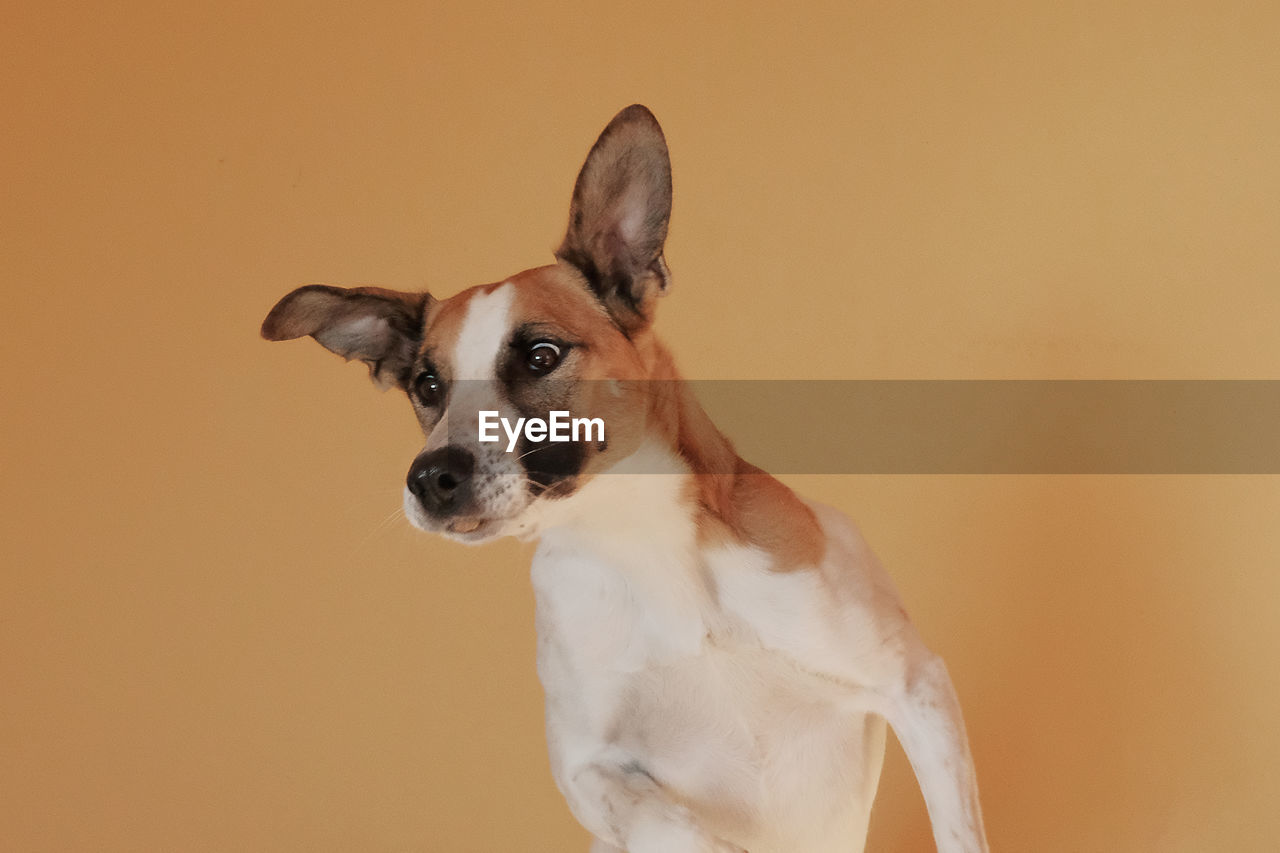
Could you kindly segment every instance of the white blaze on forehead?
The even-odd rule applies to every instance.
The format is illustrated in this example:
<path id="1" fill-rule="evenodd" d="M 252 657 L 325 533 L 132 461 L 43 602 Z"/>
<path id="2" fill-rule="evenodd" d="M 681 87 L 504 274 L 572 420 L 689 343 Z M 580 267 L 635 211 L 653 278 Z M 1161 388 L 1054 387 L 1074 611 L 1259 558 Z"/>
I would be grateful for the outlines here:
<path id="1" fill-rule="evenodd" d="M 505 283 L 488 293 L 477 294 L 469 302 L 456 344 L 453 361 L 455 377 L 459 380 L 486 380 L 494 378 L 498 353 L 505 343 L 509 332 L 510 312 L 515 293 L 513 285 Z"/>

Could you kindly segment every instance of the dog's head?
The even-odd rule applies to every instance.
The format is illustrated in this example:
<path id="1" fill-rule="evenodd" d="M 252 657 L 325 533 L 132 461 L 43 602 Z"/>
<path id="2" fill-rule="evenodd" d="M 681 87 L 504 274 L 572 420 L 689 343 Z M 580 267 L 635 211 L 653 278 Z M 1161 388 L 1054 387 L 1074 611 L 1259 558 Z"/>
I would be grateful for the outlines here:
<path id="1" fill-rule="evenodd" d="M 473 287 L 447 299 L 368 287 L 348 289 L 319 285 L 301 287 L 279 300 L 262 325 L 262 335 L 271 341 L 311 336 L 332 352 L 367 363 L 373 380 L 383 387 L 396 385 L 407 393 L 427 439 L 410 468 L 404 497 L 407 517 L 418 527 L 468 541 L 537 533 L 538 506 L 570 497 L 590 478 L 633 450 L 644 433 L 650 399 L 643 382 L 653 377 L 659 348 L 649 332 L 656 300 L 670 281 L 663 254 L 671 203 L 670 163 L 661 129 L 649 110 L 637 104 L 622 111 L 610 122 L 589 153 L 574 187 L 567 232 L 553 265 L 527 270 L 499 283 Z"/>

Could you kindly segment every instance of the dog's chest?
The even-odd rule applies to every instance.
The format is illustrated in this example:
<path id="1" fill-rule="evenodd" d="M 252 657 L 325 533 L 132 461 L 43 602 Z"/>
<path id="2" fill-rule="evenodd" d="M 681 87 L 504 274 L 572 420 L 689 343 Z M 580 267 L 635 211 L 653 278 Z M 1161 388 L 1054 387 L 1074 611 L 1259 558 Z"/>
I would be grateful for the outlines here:
<path id="1" fill-rule="evenodd" d="M 710 631 L 705 590 L 681 563 L 680 553 L 648 550 L 643 554 L 602 556 L 598 551 L 544 541 L 533 561 L 532 578 L 537 599 L 538 655 L 539 672 L 550 700 L 571 700 L 590 724 L 613 712 L 621 691 L 644 673 L 684 664 L 702 654 Z"/>
<path id="2" fill-rule="evenodd" d="M 776 654 L 741 639 L 742 626 L 715 604 L 702 568 L 689 551 L 643 548 L 624 554 L 606 554 L 545 539 L 534 561 L 532 574 L 537 600 L 539 674 L 546 692 L 548 742 L 553 772 L 561 783 L 579 766 L 605 755 L 619 762 L 638 765 L 680 795 L 707 823 L 740 829 L 754 823 L 765 834 L 793 820 L 810 827 L 829 822 L 833 814 L 856 799 L 846 787 L 848 769 L 862 764 L 862 729 L 833 714 L 823 686 Z M 813 778 L 830 776 L 831 804 L 803 801 L 791 792 L 813 789 Z"/>

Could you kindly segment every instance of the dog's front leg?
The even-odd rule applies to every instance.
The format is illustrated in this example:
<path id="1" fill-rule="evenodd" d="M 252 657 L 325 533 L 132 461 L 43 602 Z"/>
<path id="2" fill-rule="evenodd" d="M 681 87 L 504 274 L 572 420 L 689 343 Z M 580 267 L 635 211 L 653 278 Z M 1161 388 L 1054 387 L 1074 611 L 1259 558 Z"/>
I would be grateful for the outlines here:
<path id="1" fill-rule="evenodd" d="M 689 810 L 672 800 L 656 781 L 635 762 L 597 761 L 581 767 L 569 776 L 566 795 L 575 816 L 596 838 L 591 851 L 623 850 L 627 853 L 746 853 L 742 849 L 710 835 L 700 828 Z"/>
<path id="2" fill-rule="evenodd" d="M 985 853 L 988 849 L 979 803 L 976 776 L 957 696 L 942 659 L 927 652 L 916 658 L 906 671 L 904 680 L 889 692 L 884 714 L 906 752 L 926 802 L 937 848 L 941 853 Z"/>

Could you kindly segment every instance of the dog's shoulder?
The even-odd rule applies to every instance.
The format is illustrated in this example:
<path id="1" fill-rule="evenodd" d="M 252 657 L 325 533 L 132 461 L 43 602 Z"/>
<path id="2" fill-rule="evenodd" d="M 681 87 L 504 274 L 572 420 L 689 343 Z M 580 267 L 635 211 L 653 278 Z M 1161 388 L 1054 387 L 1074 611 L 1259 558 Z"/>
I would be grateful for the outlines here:
<path id="1" fill-rule="evenodd" d="M 779 648 L 805 660 L 825 659 L 828 655 L 879 643 L 899 633 L 908 619 L 892 582 L 855 523 L 837 508 L 805 501 L 821 530 L 823 545 L 820 559 L 808 566 L 778 570 L 770 553 L 748 545 L 724 546 L 709 553 L 708 562 L 722 609 L 736 620 L 746 624 L 766 647 Z"/>
<path id="2" fill-rule="evenodd" d="M 844 512 L 834 507 L 811 501 L 805 501 L 813 512 L 824 535 L 824 549 L 822 561 L 815 568 L 837 599 L 846 604 L 861 601 L 881 613 L 902 611 L 897 591 L 888 573 L 856 523 Z"/>

